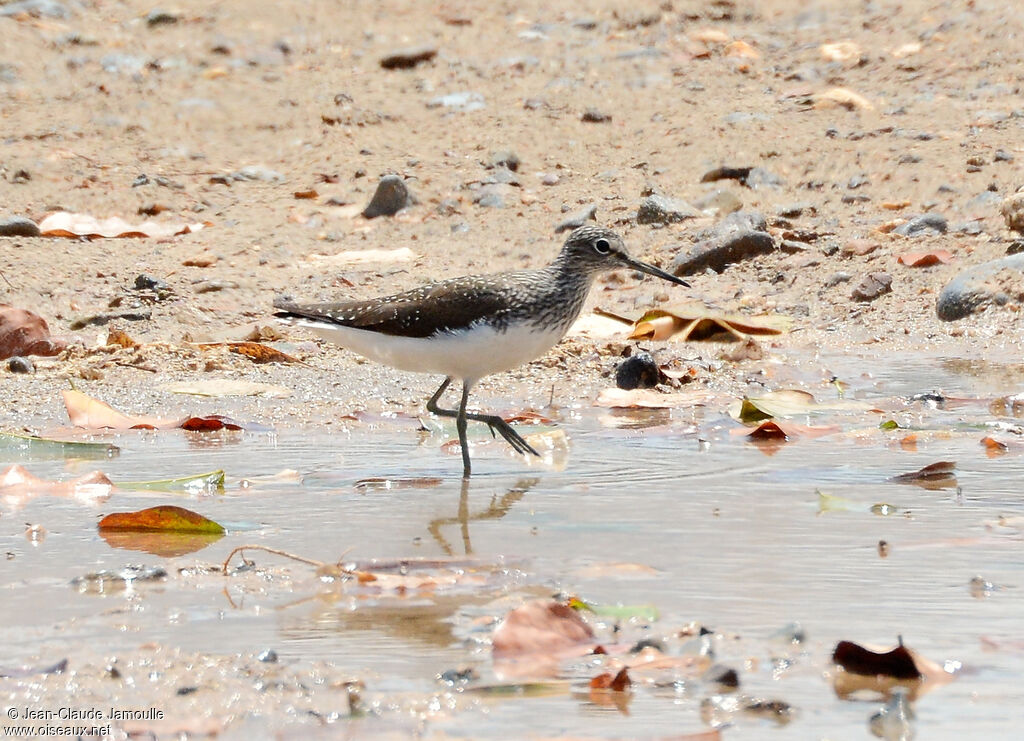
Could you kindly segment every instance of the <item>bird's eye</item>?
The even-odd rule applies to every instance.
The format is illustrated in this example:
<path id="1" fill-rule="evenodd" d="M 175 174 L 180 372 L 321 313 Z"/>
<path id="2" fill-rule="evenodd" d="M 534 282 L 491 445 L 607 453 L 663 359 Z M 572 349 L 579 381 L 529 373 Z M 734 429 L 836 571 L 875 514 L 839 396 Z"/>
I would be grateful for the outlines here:
<path id="1" fill-rule="evenodd" d="M 608 240 L 602 238 L 597 240 L 592 244 L 596 252 L 603 255 L 609 253 L 611 249 L 611 246 Z"/>

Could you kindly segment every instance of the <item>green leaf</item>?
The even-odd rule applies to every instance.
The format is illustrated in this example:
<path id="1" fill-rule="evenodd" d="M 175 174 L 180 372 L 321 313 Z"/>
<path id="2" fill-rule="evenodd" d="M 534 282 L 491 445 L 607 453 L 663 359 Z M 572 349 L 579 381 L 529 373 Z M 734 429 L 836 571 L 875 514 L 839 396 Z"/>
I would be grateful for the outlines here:
<path id="1" fill-rule="evenodd" d="M 900 425 L 894 420 L 891 419 L 880 423 L 879 428 L 882 430 L 890 431 L 891 430 L 900 429 Z"/>
<path id="2" fill-rule="evenodd" d="M 0 459 L 24 461 L 75 458 L 89 459 L 110 458 L 117 456 L 121 452 L 117 446 L 104 442 L 63 441 L 13 433 L 0 432 Z"/>
<path id="3" fill-rule="evenodd" d="M 167 491 L 172 492 L 185 491 L 189 493 L 207 492 L 214 491 L 220 492 L 224 491 L 225 473 L 222 469 L 186 477 L 169 479 L 133 482 L 119 482 L 115 484 L 120 489 L 135 490 Z"/>
<path id="4" fill-rule="evenodd" d="M 106 516 L 98 523 L 99 531 L 180 532 L 222 534 L 226 531 L 221 525 L 197 513 L 181 507 L 164 505 L 131 512 L 113 513 Z"/>

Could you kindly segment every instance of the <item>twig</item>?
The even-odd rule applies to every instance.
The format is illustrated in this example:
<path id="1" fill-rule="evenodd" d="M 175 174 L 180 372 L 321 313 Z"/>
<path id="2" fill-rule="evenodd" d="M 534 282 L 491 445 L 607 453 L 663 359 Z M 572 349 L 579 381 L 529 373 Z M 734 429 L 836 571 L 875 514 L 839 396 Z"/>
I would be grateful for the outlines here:
<path id="1" fill-rule="evenodd" d="M 279 549 L 257 544 L 249 544 L 239 546 L 232 550 L 228 555 L 222 566 L 222 573 L 227 576 L 229 563 L 235 554 L 247 549 L 252 550 L 260 550 L 314 566 L 319 569 L 323 569 L 335 566 L 347 574 L 356 575 L 359 573 L 341 567 L 341 561 L 352 549 L 347 549 L 340 555 L 336 564 L 331 564 L 295 554 Z"/>

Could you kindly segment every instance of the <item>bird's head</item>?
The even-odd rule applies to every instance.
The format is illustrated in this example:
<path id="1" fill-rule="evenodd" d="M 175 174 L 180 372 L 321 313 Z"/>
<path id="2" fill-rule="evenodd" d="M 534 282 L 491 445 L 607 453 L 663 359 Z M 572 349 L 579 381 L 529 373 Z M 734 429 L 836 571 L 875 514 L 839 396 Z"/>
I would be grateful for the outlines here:
<path id="1" fill-rule="evenodd" d="M 656 267 L 635 259 L 630 256 L 621 237 L 616 232 L 593 224 L 575 229 L 567 238 L 562 248 L 561 259 L 574 268 L 590 275 L 595 275 L 618 268 L 628 268 L 643 272 L 683 286 L 689 286 L 688 282 Z"/>

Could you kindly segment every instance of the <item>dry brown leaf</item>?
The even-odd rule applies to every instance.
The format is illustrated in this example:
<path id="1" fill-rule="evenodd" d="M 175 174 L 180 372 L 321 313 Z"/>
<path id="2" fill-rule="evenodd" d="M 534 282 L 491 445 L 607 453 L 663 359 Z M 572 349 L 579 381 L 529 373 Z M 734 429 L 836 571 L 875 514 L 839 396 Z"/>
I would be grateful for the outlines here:
<path id="1" fill-rule="evenodd" d="M 10 357 L 30 355 L 49 356 L 57 355 L 67 347 L 67 342 L 52 339 L 46 321 L 40 316 L 31 311 L 0 304 L 0 359 L 5 359 Z"/>
<path id="2" fill-rule="evenodd" d="M 901 474 L 891 477 L 890 481 L 898 483 L 908 483 L 930 489 L 943 488 L 948 488 L 956 485 L 957 481 L 955 472 L 956 466 L 955 462 L 949 461 L 940 461 L 926 466 L 916 471 Z"/>
<path id="3" fill-rule="evenodd" d="M 833 651 L 833 660 L 837 669 L 833 677 L 833 687 L 838 697 L 845 698 L 857 692 L 867 692 L 887 696 L 898 686 L 907 689 L 909 699 L 913 700 L 933 688 L 952 680 L 954 676 L 935 663 L 900 644 L 888 651 L 867 647 L 848 641 L 841 641 Z"/>
<path id="4" fill-rule="evenodd" d="M 745 435 L 754 440 L 774 440 L 791 441 L 802 437 L 813 438 L 835 433 L 841 430 L 840 425 L 804 425 L 776 419 L 770 419 L 760 423 L 754 430 L 742 429 L 734 429 L 729 432 L 734 435 Z"/>
<path id="5" fill-rule="evenodd" d="M 231 352 L 245 356 L 255 363 L 299 363 L 303 362 L 296 358 L 268 345 L 257 342 L 245 341 L 235 342 L 201 343 L 199 346 L 204 349 L 220 347 L 226 347 Z"/>
<path id="6" fill-rule="evenodd" d="M 581 654 L 589 651 L 594 646 L 594 633 L 588 624 L 582 620 L 577 611 L 562 603 L 545 600 L 540 600 L 528 603 L 511 611 L 496 629 L 492 639 L 492 652 L 495 658 L 510 659 L 540 660 L 547 668 L 547 659 L 555 658 L 560 654 Z"/>
<path id="7" fill-rule="evenodd" d="M 126 333 L 119 329 L 113 328 L 108 331 L 107 338 L 105 344 L 108 346 L 119 346 L 125 348 L 133 348 L 138 346 L 136 342 Z"/>
<path id="8" fill-rule="evenodd" d="M 162 238 L 197 232 L 210 224 L 204 222 L 168 224 L 162 222 L 146 221 L 139 224 L 132 224 L 118 217 L 100 220 L 88 214 L 74 213 L 60 211 L 47 215 L 39 225 L 42 236 L 79 238 L 84 237 L 91 239 L 100 238 L 125 238 L 130 237 L 143 238 L 147 237 Z"/>
<path id="9" fill-rule="evenodd" d="M 789 318 L 779 315 L 764 315 L 752 317 L 740 314 L 714 310 L 698 301 L 685 304 L 649 310 L 633 322 L 629 339 L 656 340 L 674 339 L 682 341 L 721 339 L 724 334 L 729 339 L 745 339 L 751 335 L 778 335 L 788 331 L 792 323 Z M 624 318 L 596 308 L 595 313 L 620 321 Z"/>

